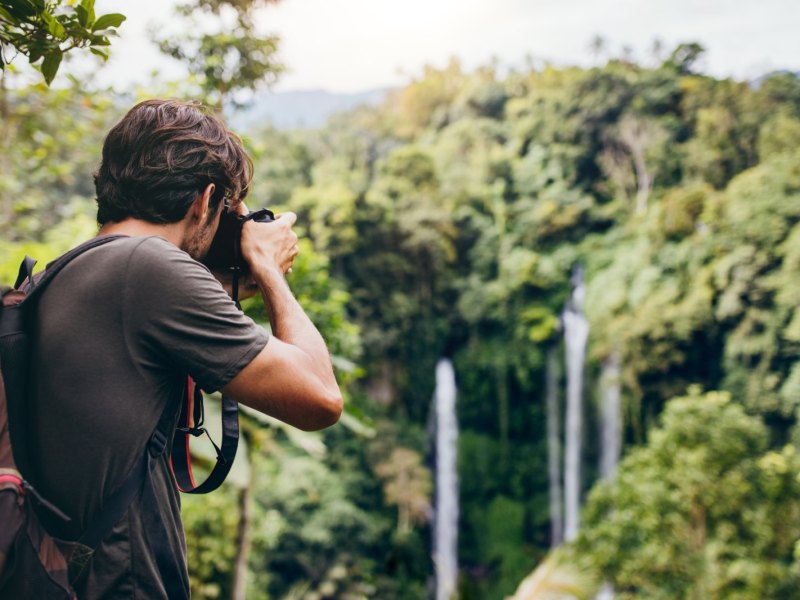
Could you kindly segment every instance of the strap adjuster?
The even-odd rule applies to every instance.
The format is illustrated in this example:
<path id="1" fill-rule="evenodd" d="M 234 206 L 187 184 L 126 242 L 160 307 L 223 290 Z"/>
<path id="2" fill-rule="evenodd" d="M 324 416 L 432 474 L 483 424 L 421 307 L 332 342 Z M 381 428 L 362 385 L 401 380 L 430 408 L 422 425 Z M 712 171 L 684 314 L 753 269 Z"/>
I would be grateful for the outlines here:
<path id="1" fill-rule="evenodd" d="M 162 455 L 166 448 L 168 440 L 167 436 L 162 432 L 156 429 L 153 433 L 148 444 L 148 451 L 152 457 L 156 458 Z"/>
<path id="2" fill-rule="evenodd" d="M 208 431 L 203 427 L 177 427 L 176 431 L 185 435 L 191 435 L 194 437 L 199 437 L 204 434 L 205 434 L 211 444 L 216 452 L 217 460 L 223 464 L 227 463 L 227 460 L 220 447 L 216 444 Z"/>

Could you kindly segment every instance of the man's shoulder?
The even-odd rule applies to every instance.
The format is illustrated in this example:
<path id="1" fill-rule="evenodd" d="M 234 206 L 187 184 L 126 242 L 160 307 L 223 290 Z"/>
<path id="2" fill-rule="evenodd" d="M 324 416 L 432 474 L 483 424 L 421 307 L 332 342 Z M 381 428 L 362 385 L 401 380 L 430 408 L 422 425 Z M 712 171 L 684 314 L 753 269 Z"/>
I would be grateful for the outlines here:
<path id="1" fill-rule="evenodd" d="M 184 251 L 162 237 L 156 236 L 124 237 L 98 249 L 100 251 L 95 254 L 96 259 L 101 261 L 105 258 L 122 266 L 127 273 L 131 273 L 154 277 L 161 273 L 168 274 L 177 277 L 186 272 L 205 273 L 210 277 L 210 273 L 206 267 L 193 259 Z"/>
<path id="2" fill-rule="evenodd" d="M 94 261 L 126 261 L 135 260 L 139 261 L 178 260 L 193 260 L 184 251 L 162 237 L 156 236 L 142 236 L 138 237 L 126 236 L 120 236 L 110 242 L 91 249 L 82 254 L 73 262 Z"/>
<path id="3" fill-rule="evenodd" d="M 66 267 L 65 274 L 57 278 L 56 287 L 68 290 L 75 286 L 84 290 L 95 290 L 98 294 L 105 295 L 117 292 L 128 298 L 139 298 L 154 295 L 161 296 L 173 289 L 192 294 L 192 290 L 202 289 L 204 294 L 213 293 L 208 290 L 224 292 L 217 281 L 206 267 L 193 259 L 185 252 L 169 241 L 159 236 L 147 236 L 131 237 L 125 236 L 92 249 L 79 256 Z"/>
<path id="4" fill-rule="evenodd" d="M 131 260 L 141 261 L 145 262 L 176 261 L 198 264 L 185 252 L 172 243 L 161 237 L 157 236 L 146 236 L 144 237 L 131 237 L 121 238 L 117 247 L 118 251 L 128 254 Z"/>

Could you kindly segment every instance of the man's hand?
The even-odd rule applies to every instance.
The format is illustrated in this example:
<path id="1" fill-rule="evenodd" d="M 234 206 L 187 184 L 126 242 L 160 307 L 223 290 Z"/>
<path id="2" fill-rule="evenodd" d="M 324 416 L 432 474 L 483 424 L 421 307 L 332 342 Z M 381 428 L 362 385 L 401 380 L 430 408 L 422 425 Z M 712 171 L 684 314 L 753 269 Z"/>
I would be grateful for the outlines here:
<path id="1" fill-rule="evenodd" d="M 297 218 L 295 213 L 289 212 L 277 215 L 275 220 L 269 223 L 245 222 L 243 226 L 241 240 L 241 252 L 258 282 L 259 275 L 263 275 L 265 270 L 273 270 L 283 274 L 290 272 L 294 259 L 299 251 L 297 244 L 298 236 L 292 229 Z M 247 208 L 241 203 L 238 208 L 241 214 L 247 214 Z"/>

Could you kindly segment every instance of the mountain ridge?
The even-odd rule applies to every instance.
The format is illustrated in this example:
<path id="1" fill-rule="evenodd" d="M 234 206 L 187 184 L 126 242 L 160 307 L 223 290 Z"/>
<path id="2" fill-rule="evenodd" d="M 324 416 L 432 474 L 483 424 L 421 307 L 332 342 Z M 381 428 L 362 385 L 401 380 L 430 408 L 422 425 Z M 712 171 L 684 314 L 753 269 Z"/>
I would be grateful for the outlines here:
<path id="1" fill-rule="evenodd" d="M 350 110 L 363 105 L 374 106 L 383 102 L 392 88 L 378 88 L 361 92 L 345 93 L 330 92 L 323 89 L 297 90 L 283 92 L 265 93 L 257 95 L 243 107 L 232 113 L 229 120 L 232 127 L 238 130 L 244 130 L 269 123 L 278 129 L 311 129 L 323 126 L 329 117 L 335 113 Z"/>

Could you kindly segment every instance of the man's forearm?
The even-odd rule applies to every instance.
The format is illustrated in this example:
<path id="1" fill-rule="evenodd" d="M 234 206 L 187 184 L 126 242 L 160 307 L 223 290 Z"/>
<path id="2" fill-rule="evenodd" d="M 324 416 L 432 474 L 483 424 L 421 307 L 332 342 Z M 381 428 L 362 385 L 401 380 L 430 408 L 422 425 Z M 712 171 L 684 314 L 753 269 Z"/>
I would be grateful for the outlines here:
<path id="1" fill-rule="evenodd" d="M 338 392 L 338 386 L 335 379 L 329 353 L 321 335 L 304 311 L 292 293 L 283 275 L 276 269 L 263 269 L 253 273 L 261 289 L 274 336 L 282 341 L 297 347 L 308 355 L 312 363 L 314 372 L 325 386 Z"/>
<path id="2" fill-rule="evenodd" d="M 337 421 L 342 412 L 342 397 L 334 376 L 332 365 L 324 340 L 292 294 L 284 277 L 298 253 L 297 236 L 291 229 L 297 216 L 290 212 L 277 215 L 275 221 L 270 223 L 245 222 L 242 229 L 241 250 L 263 295 L 273 331 L 273 340 L 225 387 L 230 396 L 256 409 L 302 429 L 315 430 L 329 426 Z"/>

